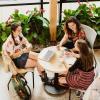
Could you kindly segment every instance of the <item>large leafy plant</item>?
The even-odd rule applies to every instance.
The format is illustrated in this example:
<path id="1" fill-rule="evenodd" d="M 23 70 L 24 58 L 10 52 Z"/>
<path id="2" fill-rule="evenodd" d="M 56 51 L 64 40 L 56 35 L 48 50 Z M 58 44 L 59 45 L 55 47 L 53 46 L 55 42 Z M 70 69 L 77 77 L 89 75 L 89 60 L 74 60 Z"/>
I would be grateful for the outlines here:
<path id="1" fill-rule="evenodd" d="M 44 42 L 49 40 L 49 22 L 46 18 L 42 17 L 42 15 L 40 11 L 39 11 L 35 8 L 34 10 L 30 11 L 27 12 L 27 15 L 21 14 L 20 13 L 18 10 L 16 11 L 15 12 L 12 16 L 12 17 L 15 23 L 17 20 L 17 22 L 20 21 L 22 23 L 23 33 L 27 38 L 29 41 L 35 44 L 46 44 L 46 42 Z"/>
<path id="2" fill-rule="evenodd" d="M 11 15 L 10 16 L 6 22 L 2 23 L 0 23 L 0 36 L 1 34 L 0 39 L 0 52 L 2 47 L 3 42 L 7 39 L 8 36 L 11 32 L 11 23 L 20 22 L 22 25 L 22 30 L 23 34 L 29 41 L 30 42 L 34 45 L 35 44 L 42 44 L 44 45 L 48 43 L 50 37 L 49 34 L 50 36 L 49 31 L 49 22 L 46 18 L 42 17 L 42 15 L 40 11 L 39 11 L 35 8 L 34 10 L 30 11 L 27 12 L 27 14 L 23 14 L 18 11 L 20 10 L 15 10 L 15 12 Z"/>
<path id="3" fill-rule="evenodd" d="M 76 16 L 76 18 L 80 20 L 80 22 L 87 25 L 91 27 L 97 31 L 98 35 L 100 35 L 100 7 L 96 7 L 96 5 L 94 4 L 90 5 L 84 4 L 83 4 L 79 5 L 79 7 L 75 10 L 65 9 L 64 12 L 64 16 L 65 14 L 63 22 L 68 19 L 68 18 L 72 16 Z"/>
<path id="4" fill-rule="evenodd" d="M 8 36 L 11 31 L 10 26 L 6 26 L 6 23 L 0 23 L 0 50 L 1 52 L 3 42 L 7 39 Z"/>
<path id="5" fill-rule="evenodd" d="M 69 18 L 69 17 L 74 16 L 78 19 L 79 19 L 80 22 L 87 25 L 91 27 L 95 30 L 96 30 L 96 31 L 98 35 L 97 36 L 96 43 L 100 45 L 100 7 L 96 7 L 96 5 L 92 4 L 93 5 L 81 4 L 80 4 L 78 8 L 76 10 L 66 9 L 65 9 L 63 13 L 64 13 L 64 17 L 62 21 L 58 26 L 57 35 L 57 40 L 60 40 L 61 39 L 63 34 L 64 34 L 63 29 L 64 22 Z"/>

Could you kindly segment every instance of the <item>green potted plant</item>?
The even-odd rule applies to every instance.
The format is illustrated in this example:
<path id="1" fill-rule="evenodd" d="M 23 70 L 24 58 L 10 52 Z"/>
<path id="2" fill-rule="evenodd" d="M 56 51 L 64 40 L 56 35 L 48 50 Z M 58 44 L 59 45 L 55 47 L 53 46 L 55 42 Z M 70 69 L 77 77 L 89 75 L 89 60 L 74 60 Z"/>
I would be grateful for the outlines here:
<path id="1" fill-rule="evenodd" d="M 20 13 L 20 11 L 16 9 L 14 13 L 11 15 L 10 16 L 6 22 L 2 23 L 0 23 L 0 35 L 1 33 L 0 42 L 0 52 L 1 50 L 3 42 L 7 39 L 7 38 L 11 31 L 10 26 L 12 25 L 10 24 L 14 22 L 18 22 L 20 21 L 22 25 L 22 27 L 23 31 L 22 29 L 23 34 L 29 41 L 30 42 L 34 45 L 33 46 L 36 44 L 45 46 L 46 45 L 48 44 L 50 38 L 49 27 L 49 22 L 46 18 L 42 17 L 42 15 L 40 11 L 39 12 L 36 8 L 31 11 L 29 11 L 25 14 Z"/>
<path id="2" fill-rule="evenodd" d="M 61 28 L 63 25 L 63 24 L 68 18 L 72 16 L 76 16 L 76 18 L 80 20 L 80 22 L 91 27 L 95 30 L 96 30 L 97 34 L 98 34 L 97 37 L 96 42 L 99 42 L 100 45 L 100 7 L 96 7 L 96 5 L 94 4 L 90 5 L 84 4 L 80 4 L 78 8 L 76 10 L 66 9 L 65 9 L 63 13 L 64 13 L 64 17 L 60 25 L 58 26 L 62 26 L 59 28 L 62 30 L 62 28 Z M 59 32 L 60 36 L 62 34 L 60 30 L 60 34 Z"/>

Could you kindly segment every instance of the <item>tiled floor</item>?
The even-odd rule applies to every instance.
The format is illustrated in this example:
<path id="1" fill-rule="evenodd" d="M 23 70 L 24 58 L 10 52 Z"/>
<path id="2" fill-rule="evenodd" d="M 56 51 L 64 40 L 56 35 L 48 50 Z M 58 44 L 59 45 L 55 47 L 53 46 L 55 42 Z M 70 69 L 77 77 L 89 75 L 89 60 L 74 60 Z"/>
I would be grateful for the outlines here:
<path id="1" fill-rule="evenodd" d="M 44 89 L 43 85 L 38 74 L 37 70 L 35 68 L 34 73 L 35 75 L 35 77 L 34 81 L 35 79 L 34 85 L 35 85 L 33 90 L 32 85 L 32 78 L 31 73 L 28 73 L 26 76 L 26 78 L 31 89 L 32 93 L 32 99 L 30 100 L 68 100 L 68 91 L 65 93 L 61 95 L 51 95 L 45 92 Z M 2 86 L 3 85 L 4 87 L 4 85 L 1 81 L 0 86 L 0 100 L 20 100 L 19 99 L 17 95 L 15 92 L 15 90 L 14 90 L 12 85 L 10 83 L 10 90 L 9 92 L 6 87 L 5 90 Z M 96 50 L 95 49 L 96 60 L 97 58 L 100 63 L 100 49 Z M 0 81 L 3 80 L 3 81 L 8 77 L 3 77 L 4 75 L 3 73 L 2 75 L 0 71 Z M 72 100 L 78 100 L 80 99 L 76 97 L 74 91 L 72 95 Z M 0 59 L 0 66 L 2 67 L 3 66 L 2 63 L 2 59 Z M 3 82 L 5 83 L 5 87 L 7 86 L 7 82 Z M 4 89 L 4 92 L 2 93 L 5 93 L 1 95 L 1 94 Z M 8 98 L 10 97 L 10 99 Z M 10 96 L 9 95 L 10 93 Z"/>

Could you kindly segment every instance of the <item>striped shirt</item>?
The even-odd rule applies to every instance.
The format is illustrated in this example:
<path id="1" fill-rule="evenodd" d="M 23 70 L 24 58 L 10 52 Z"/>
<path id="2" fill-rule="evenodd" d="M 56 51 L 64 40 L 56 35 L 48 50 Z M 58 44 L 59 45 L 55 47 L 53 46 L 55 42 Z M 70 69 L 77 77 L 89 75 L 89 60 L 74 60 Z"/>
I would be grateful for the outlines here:
<path id="1" fill-rule="evenodd" d="M 93 81 L 95 73 L 94 75 L 94 69 L 88 72 L 83 71 L 77 68 L 77 69 L 72 72 L 69 71 L 67 74 L 66 79 L 68 85 L 73 88 L 86 90 Z"/>

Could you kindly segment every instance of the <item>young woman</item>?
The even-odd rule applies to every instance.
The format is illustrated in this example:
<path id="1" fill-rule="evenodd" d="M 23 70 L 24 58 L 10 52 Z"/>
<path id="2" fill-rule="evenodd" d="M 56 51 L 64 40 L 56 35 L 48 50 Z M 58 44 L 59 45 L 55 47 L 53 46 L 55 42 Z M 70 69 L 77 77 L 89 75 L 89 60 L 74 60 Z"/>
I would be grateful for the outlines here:
<path id="1" fill-rule="evenodd" d="M 38 54 L 34 52 L 30 51 L 32 47 L 32 46 L 28 41 L 23 35 L 22 32 L 22 28 L 20 24 L 16 23 L 15 23 L 11 25 L 11 33 L 5 42 L 2 47 L 2 54 L 5 65 L 6 64 L 5 68 L 6 66 L 6 69 L 10 69 L 10 71 L 14 74 L 20 73 L 24 73 L 28 71 L 37 66 L 38 66 L 37 60 L 37 56 Z M 39 70 L 40 75 L 42 72 L 42 68 L 38 68 L 41 66 L 37 67 Z M 44 69 L 43 70 L 44 72 Z"/>
<path id="2" fill-rule="evenodd" d="M 74 47 L 74 43 L 75 43 L 77 39 L 85 39 L 85 33 L 81 26 L 80 22 L 74 17 L 69 18 L 65 23 L 64 26 L 64 30 L 65 34 L 60 42 L 58 46 L 62 46 L 62 45 L 70 49 Z"/>
<path id="3" fill-rule="evenodd" d="M 87 89 L 88 87 L 92 82 L 94 78 L 94 67 L 93 65 L 94 61 L 94 57 L 92 51 L 88 46 L 85 40 L 80 39 L 75 42 L 75 47 L 72 52 L 67 52 L 64 54 L 69 55 L 70 55 L 77 58 L 76 63 L 75 61 L 74 65 L 71 66 L 73 67 L 70 67 L 66 75 L 67 76 L 61 77 L 59 75 L 59 83 L 63 85 L 63 84 L 67 84 L 69 86 L 73 88 L 80 89 Z"/>

